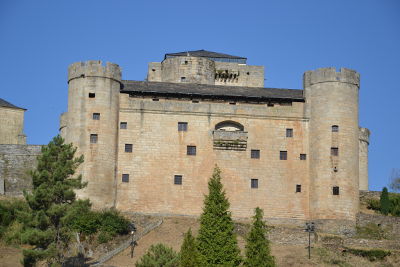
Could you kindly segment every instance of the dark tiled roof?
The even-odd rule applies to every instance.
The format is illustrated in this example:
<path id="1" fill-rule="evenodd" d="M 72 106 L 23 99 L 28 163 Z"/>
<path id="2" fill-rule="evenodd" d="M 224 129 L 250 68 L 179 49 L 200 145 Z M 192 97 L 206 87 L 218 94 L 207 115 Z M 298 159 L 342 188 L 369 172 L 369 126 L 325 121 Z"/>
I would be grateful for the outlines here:
<path id="1" fill-rule="evenodd" d="M 174 53 L 169 53 L 165 54 L 165 58 L 169 57 L 184 56 L 188 56 L 200 57 L 215 58 L 219 58 L 238 59 L 248 59 L 244 57 L 240 57 L 226 54 L 209 51 L 203 50 L 196 50 L 194 51 L 189 51 Z"/>
<path id="2" fill-rule="evenodd" d="M 201 84 L 179 83 L 153 82 L 131 81 L 123 80 L 124 87 L 121 91 L 121 93 L 128 93 L 134 95 L 161 95 L 181 98 L 187 97 L 194 98 L 192 97 L 218 99 L 234 99 L 247 101 L 266 102 L 273 99 L 302 102 L 304 101 L 303 90 L 268 88 L 250 87 L 228 86 L 207 85 Z"/>
<path id="3" fill-rule="evenodd" d="M 21 109 L 26 110 L 26 109 L 18 107 L 8 102 L 3 99 L 0 98 L 0 107 L 6 107 L 10 108 Z"/>

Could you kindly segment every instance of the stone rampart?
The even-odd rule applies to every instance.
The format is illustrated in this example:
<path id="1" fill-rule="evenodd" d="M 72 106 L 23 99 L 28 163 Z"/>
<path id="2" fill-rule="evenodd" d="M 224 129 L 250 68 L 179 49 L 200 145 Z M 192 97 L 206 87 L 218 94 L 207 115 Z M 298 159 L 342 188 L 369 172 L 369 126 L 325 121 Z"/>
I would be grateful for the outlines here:
<path id="1" fill-rule="evenodd" d="M 0 145 L 0 194 L 11 195 L 18 195 L 22 194 L 23 190 L 29 190 L 32 186 L 32 181 L 29 172 L 36 167 L 37 161 L 37 157 L 41 152 L 41 145 Z"/>

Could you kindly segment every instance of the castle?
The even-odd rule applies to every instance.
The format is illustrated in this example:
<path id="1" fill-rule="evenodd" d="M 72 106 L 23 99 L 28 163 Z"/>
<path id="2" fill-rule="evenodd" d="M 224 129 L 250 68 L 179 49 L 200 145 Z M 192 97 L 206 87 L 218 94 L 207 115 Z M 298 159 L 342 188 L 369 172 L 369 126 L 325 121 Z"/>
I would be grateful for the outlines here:
<path id="1" fill-rule="evenodd" d="M 247 218 L 253 215 L 253 209 L 258 206 L 264 209 L 265 217 L 278 222 L 302 222 L 309 220 L 322 222 L 337 221 L 353 223 L 359 210 L 359 190 L 368 190 L 368 153 L 369 131 L 358 124 L 359 74 L 349 69 L 322 68 L 304 73 L 302 90 L 270 88 L 264 88 L 264 67 L 247 65 L 247 58 L 201 50 L 166 54 L 163 61 L 149 63 L 147 81 L 123 80 L 120 67 L 116 64 L 91 61 L 74 63 L 68 67 L 68 111 L 62 114 L 60 120 L 60 132 L 67 142 L 72 142 L 86 158 L 79 171 L 89 183 L 78 195 L 84 198 L 89 197 L 96 208 L 115 207 L 123 211 L 153 214 L 198 216 L 201 212 L 208 181 L 216 164 L 222 169 L 222 181 L 231 205 L 232 216 L 236 218 Z"/>

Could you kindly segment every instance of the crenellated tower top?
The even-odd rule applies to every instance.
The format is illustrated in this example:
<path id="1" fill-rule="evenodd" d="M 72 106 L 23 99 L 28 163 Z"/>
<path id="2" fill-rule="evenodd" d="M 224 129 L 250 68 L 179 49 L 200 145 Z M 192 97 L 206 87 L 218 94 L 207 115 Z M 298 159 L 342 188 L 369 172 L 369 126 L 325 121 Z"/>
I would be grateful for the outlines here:
<path id="1" fill-rule="evenodd" d="M 92 60 L 84 62 L 77 62 L 70 65 L 68 69 L 68 83 L 73 79 L 85 77 L 99 77 L 108 78 L 114 80 L 118 82 L 122 85 L 121 80 L 122 76 L 121 72 L 121 68 L 116 64 L 108 62 L 104 65 L 101 60 Z"/>
<path id="2" fill-rule="evenodd" d="M 356 71 L 349 69 L 345 68 L 341 68 L 339 72 L 336 71 L 337 68 L 331 67 L 329 68 L 320 68 L 314 71 L 308 71 L 304 73 L 303 85 L 305 89 L 306 88 L 317 83 L 334 82 L 348 83 L 354 85 L 356 85 L 359 89 L 360 81 L 360 75 Z"/>

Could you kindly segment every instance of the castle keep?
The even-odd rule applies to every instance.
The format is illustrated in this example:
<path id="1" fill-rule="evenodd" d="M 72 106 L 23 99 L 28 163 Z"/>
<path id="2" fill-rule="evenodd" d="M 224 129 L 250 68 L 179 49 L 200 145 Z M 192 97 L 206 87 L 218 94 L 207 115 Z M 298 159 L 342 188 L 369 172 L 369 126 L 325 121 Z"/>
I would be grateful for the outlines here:
<path id="1" fill-rule="evenodd" d="M 92 61 L 73 63 L 68 70 L 68 111 L 61 116 L 60 132 L 67 142 L 72 142 L 86 159 L 79 171 L 89 183 L 86 189 L 79 192 L 80 197 L 89 197 L 96 207 L 116 207 L 120 210 L 154 214 L 200 215 L 208 180 L 216 163 L 222 170 L 223 180 L 234 218 L 252 217 L 253 209 L 258 206 L 264 209 L 266 217 L 281 220 L 339 220 L 354 221 L 358 208 L 359 189 L 368 190 L 368 145 L 369 131 L 358 124 L 359 74 L 349 69 L 322 68 L 304 73 L 302 90 L 264 88 L 264 67 L 246 65 L 246 58 L 200 50 L 180 53 L 166 54 L 163 61 L 149 63 L 147 81 L 123 80 L 120 67 L 115 64 Z"/>

